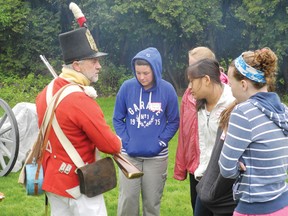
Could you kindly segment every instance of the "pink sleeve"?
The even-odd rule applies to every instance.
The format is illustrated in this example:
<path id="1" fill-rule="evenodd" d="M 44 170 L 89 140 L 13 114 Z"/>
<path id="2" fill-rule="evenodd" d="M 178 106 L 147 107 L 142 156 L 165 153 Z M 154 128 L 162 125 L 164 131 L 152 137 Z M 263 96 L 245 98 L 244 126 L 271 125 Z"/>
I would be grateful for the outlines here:
<path id="1" fill-rule="evenodd" d="M 183 95 L 180 110 L 180 117 L 179 128 L 178 143 L 176 155 L 175 159 L 174 174 L 174 179 L 179 180 L 185 180 L 187 176 L 187 171 L 185 165 L 185 157 L 183 156 L 184 152 L 183 143 L 183 117 L 182 119 L 183 113 L 183 103 L 184 97 Z"/>
<path id="2" fill-rule="evenodd" d="M 187 165 L 185 159 L 185 144 L 184 137 L 183 139 L 184 134 L 183 130 L 185 130 L 183 126 L 185 121 L 183 117 L 184 115 L 185 110 L 187 110 L 187 104 L 189 104 L 189 97 L 190 91 L 191 90 L 187 89 L 184 94 L 182 98 L 180 110 L 180 117 L 179 128 L 178 143 L 176 155 L 175 159 L 174 174 L 174 179 L 179 180 L 185 180 L 187 177 Z"/>
<path id="3" fill-rule="evenodd" d="M 227 84 L 228 84 L 229 80 L 228 82 L 228 77 L 225 73 L 221 72 L 220 77 L 221 82 Z"/>

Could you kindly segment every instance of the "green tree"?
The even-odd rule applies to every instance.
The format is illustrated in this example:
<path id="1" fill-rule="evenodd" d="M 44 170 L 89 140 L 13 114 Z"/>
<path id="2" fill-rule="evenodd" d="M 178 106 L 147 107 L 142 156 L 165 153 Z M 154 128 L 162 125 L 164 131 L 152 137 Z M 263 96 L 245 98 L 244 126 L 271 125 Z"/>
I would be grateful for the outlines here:
<path id="1" fill-rule="evenodd" d="M 18 0 L 9 0 L 5 1 L 1 1 L 0 6 L 0 51 L 0 71 L 2 71 L 9 76 L 13 74 L 16 74 L 20 76 L 25 76 L 31 72 L 38 73 L 46 70 L 39 57 L 40 54 L 47 54 L 47 56 L 59 56 L 58 38 L 54 36 L 59 33 L 60 22 L 59 24 L 59 12 L 58 14 L 48 10 L 40 4 L 42 1 L 35 1 L 25 2 Z"/>
<path id="2" fill-rule="evenodd" d="M 131 67 L 130 63 L 133 56 L 139 51 L 150 46 L 156 47 L 163 56 L 163 77 L 172 83 L 179 93 L 187 87 L 184 71 L 187 65 L 187 53 L 189 49 L 198 46 L 208 46 L 215 52 L 218 59 L 225 68 L 236 57 L 245 50 L 268 46 L 276 52 L 280 60 L 281 69 L 279 75 L 279 80 L 286 85 L 284 89 L 288 89 L 288 58 L 287 23 L 288 2 L 284 0 L 257 0 L 253 1 L 245 0 L 236 1 L 228 0 L 200 0 L 194 1 L 184 0 L 75 0 L 86 16 L 88 26 L 100 50 L 109 53 L 107 60 L 113 72 L 115 68 L 125 66 L 120 71 L 124 77 L 131 75 Z M 39 54 L 45 54 L 48 59 L 56 68 L 60 68 L 61 60 L 60 49 L 58 41 L 58 34 L 78 27 L 69 8 L 69 0 L 9 0 L 0 2 L 0 70 L 8 74 L 15 73 L 24 76 L 31 72 L 37 74 L 47 72 L 47 70 L 39 58 Z"/>
<path id="3" fill-rule="evenodd" d="M 21 38 L 25 33 L 26 23 L 27 25 L 27 19 L 30 9 L 28 4 L 18 0 L 9 0 L 5 1 L 1 1 L 0 4 L 0 60 L 1 64 L 0 66 L 0 70 L 7 74 L 12 73 L 15 67 L 19 67 L 22 63 L 17 61 L 17 55 L 18 51 L 17 46 L 21 45 L 18 43 Z"/>
<path id="4" fill-rule="evenodd" d="M 280 67 L 279 74 L 279 80 L 283 76 L 285 90 L 288 90 L 288 69 L 287 65 L 288 59 L 288 42 L 287 38 L 288 20 L 288 2 L 285 0 L 257 0 L 251 1 L 247 0 L 243 0 L 241 5 L 235 8 L 236 17 L 244 23 L 245 27 L 241 29 L 243 38 L 245 38 L 250 42 L 247 48 L 252 49 L 256 49 L 264 47 L 269 47 L 276 52 L 279 58 Z"/>
<path id="5" fill-rule="evenodd" d="M 182 87 L 186 88 L 184 74 L 187 58 L 187 52 L 191 47 L 199 44 L 215 47 L 214 41 L 212 39 L 215 35 L 216 30 L 224 26 L 220 23 L 222 14 L 220 8 L 219 2 L 211 0 L 207 1 L 191 1 L 187 0 L 183 1 L 151 0 L 147 1 L 133 0 L 135 1 L 125 0 L 106 1 L 102 0 L 95 1 L 90 0 L 83 2 L 83 10 L 87 14 L 88 24 L 90 29 L 96 37 L 99 47 L 110 53 L 110 60 L 117 65 L 125 65 L 130 68 L 130 62 L 132 57 L 140 50 L 150 46 L 154 46 L 159 50 L 163 57 L 164 77 L 172 82 L 178 92 Z"/>

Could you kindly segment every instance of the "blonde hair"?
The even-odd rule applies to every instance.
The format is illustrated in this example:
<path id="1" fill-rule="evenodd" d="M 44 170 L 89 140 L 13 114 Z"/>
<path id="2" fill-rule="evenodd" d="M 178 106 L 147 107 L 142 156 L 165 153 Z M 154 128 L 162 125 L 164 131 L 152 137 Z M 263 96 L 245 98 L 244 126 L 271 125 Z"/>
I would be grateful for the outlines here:
<path id="1" fill-rule="evenodd" d="M 205 47 L 199 46 L 201 47 L 197 47 L 193 49 L 189 50 L 188 55 L 190 59 L 190 57 L 192 58 L 196 58 L 194 59 L 200 60 L 206 58 L 207 58 L 211 59 L 216 60 L 215 54 L 207 47 Z"/>

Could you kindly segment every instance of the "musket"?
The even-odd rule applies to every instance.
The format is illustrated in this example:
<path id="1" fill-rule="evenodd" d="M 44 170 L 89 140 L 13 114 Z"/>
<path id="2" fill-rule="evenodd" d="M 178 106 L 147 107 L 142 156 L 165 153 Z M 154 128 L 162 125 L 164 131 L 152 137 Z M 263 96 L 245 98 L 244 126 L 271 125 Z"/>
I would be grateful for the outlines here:
<path id="1" fill-rule="evenodd" d="M 40 57 L 43 62 L 46 66 L 51 74 L 52 74 L 54 78 L 57 78 L 58 76 L 54 69 L 50 64 L 44 55 L 40 55 Z"/>

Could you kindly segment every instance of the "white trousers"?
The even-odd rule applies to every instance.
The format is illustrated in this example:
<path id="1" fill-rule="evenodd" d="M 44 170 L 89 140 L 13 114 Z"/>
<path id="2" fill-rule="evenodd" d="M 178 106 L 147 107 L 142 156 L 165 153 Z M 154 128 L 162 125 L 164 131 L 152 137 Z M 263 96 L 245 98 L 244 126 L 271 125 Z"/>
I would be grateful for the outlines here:
<path id="1" fill-rule="evenodd" d="M 90 198 L 89 198 L 85 195 L 82 194 L 78 199 L 69 198 L 57 195 L 52 193 L 46 192 L 47 197 L 50 204 L 51 212 L 51 216 L 85 216 L 107 216 L 107 212 L 104 199 L 103 194 Z"/>
<path id="2" fill-rule="evenodd" d="M 138 216 L 140 213 L 139 200 L 140 202 L 140 192 L 142 198 L 143 216 L 160 216 L 160 204 L 163 192 L 164 187 L 167 177 L 167 173 L 168 157 L 164 158 L 154 159 L 146 159 L 134 158 L 124 155 L 124 156 L 140 170 L 144 172 L 144 174 L 141 178 L 131 179 L 127 179 L 120 169 L 119 172 L 119 190 L 118 207 L 117 216 Z"/>

